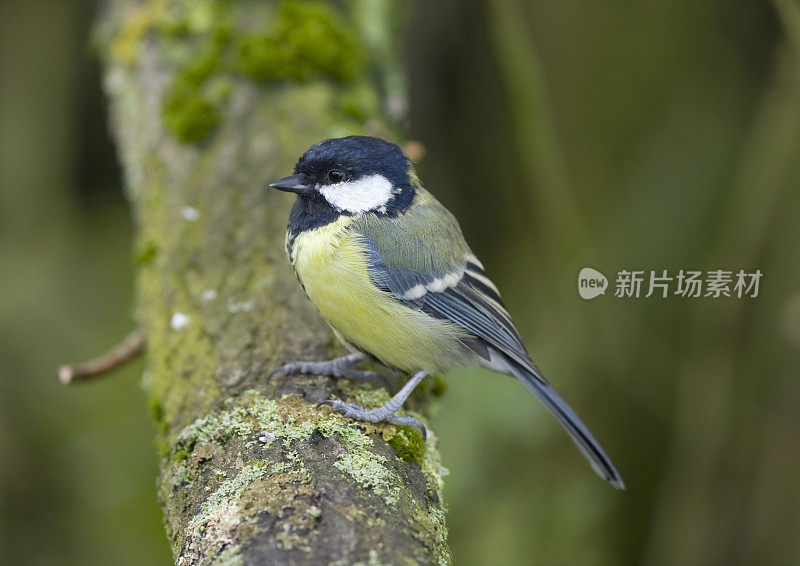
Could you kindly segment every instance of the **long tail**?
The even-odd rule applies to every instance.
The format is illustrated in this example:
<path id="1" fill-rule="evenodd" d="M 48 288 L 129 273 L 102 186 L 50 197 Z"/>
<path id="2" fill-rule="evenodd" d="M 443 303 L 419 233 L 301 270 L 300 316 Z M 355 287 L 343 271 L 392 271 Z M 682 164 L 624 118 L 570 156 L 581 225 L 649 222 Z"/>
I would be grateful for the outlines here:
<path id="1" fill-rule="evenodd" d="M 621 490 L 625 490 L 625 484 L 621 476 L 599 443 L 569 405 L 544 378 L 535 366 L 531 363 L 533 370 L 517 362 L 506 357 L 510 371 L 525 384 L 542 402 L 558 420 L 598 476 L 607 481 L 614 487 Z"/>

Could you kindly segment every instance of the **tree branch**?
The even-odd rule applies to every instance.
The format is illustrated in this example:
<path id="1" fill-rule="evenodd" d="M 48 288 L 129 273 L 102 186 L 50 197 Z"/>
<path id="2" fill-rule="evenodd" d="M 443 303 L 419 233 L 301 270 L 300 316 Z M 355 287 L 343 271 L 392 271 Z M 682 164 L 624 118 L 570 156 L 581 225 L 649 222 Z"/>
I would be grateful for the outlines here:
<path id="1" fill-rule="evenodd" d="M 118 143 L 137 226 L 138 317 L 148 337 L 146 385 L 160 433 L 161 469 L 157 488 L 168 535 L 178 564 L 205 564 L 217 561 L 266 564 L 449 563 L 441 497 L 442 469 L 432 433 L 426 443 L 414 431 L 354 422 L 314 404 L 333 397 L 375 406 L 389 398 L 385 391 L 315 376 L 268 376 L 271 368 L 288 359 L 325 359 L 334 354 L 330 333 L 303 295 L 284 255 L 283 237 L 291 198 L 264 190 L 265 183 L 288 173 L 299 154 L 312 143 L 331 136 L 391 129 L 384 109 L 396 118 L 405 106 L 398 54 L 398 4 L 389 1 L 351 2 L 346 13 L 339 3 L 242 1 L 214 2 L 116 0 L 107 4 L 97 31 L 104 55 L 106 88 L 111 102 L 112 128 Z"/>
<path id="2" fill-rule="evenodd" d="M 146 347 L 146 338 L 141 329 L 136 329 L 129 334 L 118 344 L 106 353 L 95 359 L 78 364 L 66 364 L 58 367 L 58 376 L 62 384 L 67 385 L 74 383 L 83 382 L 100 377 L 117 368 L 139 355 Z"/>

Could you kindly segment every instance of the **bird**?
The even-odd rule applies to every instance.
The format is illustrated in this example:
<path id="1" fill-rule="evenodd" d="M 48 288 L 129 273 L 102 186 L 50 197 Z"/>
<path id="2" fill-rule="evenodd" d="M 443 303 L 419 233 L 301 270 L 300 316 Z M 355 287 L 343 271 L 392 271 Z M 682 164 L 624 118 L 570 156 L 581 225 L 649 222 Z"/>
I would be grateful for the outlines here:
<path id="1" fill-rule="evenodd" d="M 426 431 L 415 418 L 396 414 L 412 391 L 428 375 L 441 375 L 457 367 L 478 366 L 518 378 L 555 417 L 598 475 L 617 489 L 624 489 L 623 479 L 592 433 L 543 375 L 531 359 L 494 283 L 466 242 L 456 218 L 423 186 L 410 160 L 398 145 L 371 136 L 351 136 L 322 140 L 305 151 L 296 163 L 293 174 L 269 184 L 271 188 L 297 195 L 290 213 L 285 243 L 291 265 L 308 298 L 350 353 L 329 361 L 292 361 L 275 368 L 274 372 L 316 374 L 343 378 L 366 379 L 375 374 L 352 367 L 367 358 L 411 376 L 402 388 L 382 407 L 366 408 L 334 399 L 321 402 L 355 420 L 412 426 Z"/>

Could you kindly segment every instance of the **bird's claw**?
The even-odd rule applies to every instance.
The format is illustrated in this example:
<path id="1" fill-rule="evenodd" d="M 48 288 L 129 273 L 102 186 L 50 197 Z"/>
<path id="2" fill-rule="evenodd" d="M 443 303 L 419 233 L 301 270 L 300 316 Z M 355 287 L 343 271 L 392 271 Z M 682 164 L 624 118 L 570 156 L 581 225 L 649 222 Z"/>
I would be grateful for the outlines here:
<path id="1" fill-rule="evenodd" d="M 350 364 L 354 362 L 345 357 L 327 361 L 296 361 L 288 362 L 273 369 L 269 375 L 270 378 L 279 372 L 288 375 L 296 373 L 324 375 L 338 378 L 342 378 L 363 381 L 370 383 L 375 386 L 383 386 L 390 392 L 392 388 L 392 385 L 388 378 L 381 374 L 374 372 L 358 370 L 351 368 Z"/>
<path id="2" fill-rule="evenodd" d="M 379 407 L 375 409 L 367 409 L 354 404 L 347 403 L 337 400 L 324 400 L 317 405 L 326 405 L 332 407 L 334 411 L 339 412 L 352 419 L 374 423 L 385 422 L 395 425 L 409 426 L 415 428 L 420 431 L 424 439 L 427 437 L 426 428 L 415 418 L 408 416 L 401 416 L 390 412 L 384 407 Z"/>
<path id="3" fill-rule="evenodd" d="M 315 373 L 322 373 L 322 370 L 329 369 L 329 366 L 324 366 L 325 362 L 296 361 L 288 362 L 275 368 L 270 372 L 269 377 L 271 377 L 278 373 L 290 374 L 297 373 L 302 373 L 306 374 Z"/>
<path id="4" fill-rule="evenodd" d="M 408 426 L 417 429 L 422 436 L 423 440 L 427 440 L 427 431 L 424 425 L 419 421 L 413 417 L 407 416 L 392 415 L 391 417 L 385 421 L 398 426 Z"/>

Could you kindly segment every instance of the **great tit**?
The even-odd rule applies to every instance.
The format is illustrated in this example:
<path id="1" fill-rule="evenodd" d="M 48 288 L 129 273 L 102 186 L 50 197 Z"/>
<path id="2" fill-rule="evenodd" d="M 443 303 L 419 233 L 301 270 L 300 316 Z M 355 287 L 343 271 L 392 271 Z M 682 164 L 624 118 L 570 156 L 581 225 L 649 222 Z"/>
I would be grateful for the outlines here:
<path id="1" fill-rule="evenodd" d="M 324 402 L 353 419 L 423 427 L 414 418 L 395 414 L 413 390 L 426 375 L 444 373 L 459 366 L 480 366 L 519 378 L 556 417 L 598 475 L 619 489 L 625 488 L 621 476 L 590 431 L 544 377 L 529 356 L 496 288 L 467 244 L 453 215 L 422 187 L 412 165 L 399 146 L 374 137 L 351 136 L 318 142 L 301 155 L 292 175 L 272 183 L 270 187 L 298 195 L 289 217 L 286 246 L 291 263 L 308 297 L 351 354 L 326 362 L 289 362 L 274 371 L 310 373 L 361 379 L 371 375 L 351 367 L 368 356 L 388 366 L 413 375 L 403 388 L 382 407 L 369 409 L 335 400 Z"/>

